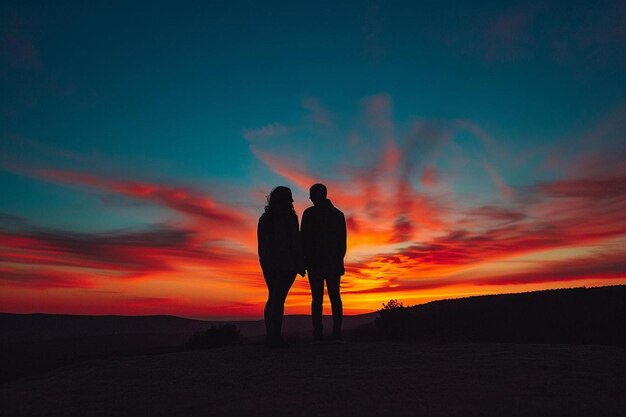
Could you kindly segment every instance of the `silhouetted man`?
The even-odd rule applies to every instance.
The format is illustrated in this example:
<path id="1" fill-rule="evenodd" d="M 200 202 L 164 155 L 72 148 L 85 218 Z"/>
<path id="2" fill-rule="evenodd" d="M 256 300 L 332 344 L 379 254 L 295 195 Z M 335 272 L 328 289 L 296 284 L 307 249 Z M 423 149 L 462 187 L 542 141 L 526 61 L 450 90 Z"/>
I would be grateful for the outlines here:
<path id="1" fill-rule="evenodd" d="M 306 267 L 312 294 L 312 319 L 314 331 L 314 337 L 319 340 L 323 337 L 322 309 L 325 281 L 332 308 L 333 324 L 333 335 L 335 339 L 341 340 L 342 310 L 342 301 L 340 295 L 340 280 L 345 271 L 343 262 L 346 251 L 346 227 L 345 218 L 342 212 L 333 206 L 332 202 L 327 197 L 327 188 L 322 184 L 314 184 L 310 189 L 310 198 L 314 205 L 306 209 L 303 214 L 301 226 L 301 233 Z"/>

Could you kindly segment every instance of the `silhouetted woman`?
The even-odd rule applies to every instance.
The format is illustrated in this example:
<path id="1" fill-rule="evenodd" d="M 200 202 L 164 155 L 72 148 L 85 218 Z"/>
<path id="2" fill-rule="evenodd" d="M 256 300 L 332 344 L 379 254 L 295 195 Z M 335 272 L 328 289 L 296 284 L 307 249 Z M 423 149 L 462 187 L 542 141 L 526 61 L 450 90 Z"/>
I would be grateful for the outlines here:
<path id="1" fill-rule="evenodd" d="M 266 347 L 283 347 L 287 345 L 282 338 L 281 331 L 284 312 L 284 305 L 288 292 L 294 281 L 297 273 L 305 275 L 302 251 L 299 234 L 298 218 L 294 210 L 291 190 L 283 186 L 278 186 L 269 194 L 265 211 L 259 220 L 257 232 L 258 242 L 258 253 L 265 281 L 269 291 L 269 295 L 264 311 L 264 316 L 267 336 Z"/>

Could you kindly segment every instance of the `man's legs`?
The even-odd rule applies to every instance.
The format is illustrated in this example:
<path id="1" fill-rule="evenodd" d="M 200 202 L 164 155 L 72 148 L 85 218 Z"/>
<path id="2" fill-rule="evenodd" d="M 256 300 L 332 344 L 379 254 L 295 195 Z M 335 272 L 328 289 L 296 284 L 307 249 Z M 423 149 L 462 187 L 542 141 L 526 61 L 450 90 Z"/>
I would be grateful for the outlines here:
<path id="1" fill-rule="evenodd" d="M 336 275 L 334 276 L 330 276 L 326 278 L 327 287 L 332 309 L 333 323 L 333 336 L 337 338 L 341 337 L 342 318 L 343 316 L 342 302 L 340 294 L 340 287 L 341 275 Z"/>
<path id="2" fill-rule="evenodd" d="M 322 314 L 322 307 L 324 291 L 324 281 L 323 276 L 309 273 L 309 282 L 311 290 L 312 299 L 311 308 L 311 314 L 314 333 L 314 337 L 317 339 L 321 338 L 323 333 Z"/>

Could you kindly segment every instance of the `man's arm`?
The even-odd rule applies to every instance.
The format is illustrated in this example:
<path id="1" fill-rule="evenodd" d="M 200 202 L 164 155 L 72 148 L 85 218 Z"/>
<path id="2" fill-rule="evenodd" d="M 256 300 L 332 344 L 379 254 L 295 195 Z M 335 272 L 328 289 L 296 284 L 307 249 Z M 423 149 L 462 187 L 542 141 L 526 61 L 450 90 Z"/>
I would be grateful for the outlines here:
<path id="1" fill-rule="evenodd" d="M 298 217 L 294 214 L 291 227 L 292 239 L 293 239 L 292 243 L 294 247 L 294 251 L 295 261 L 297 271 L 301 276 L 305 277 L 305 268 L 303 252 L 301 235 L 299 229 Z"/>
<path id="2" fill-rule="evenodd" d="M 347 250 L 347 228 L 344 214 L 340 211 L 341 224 L 339 230 L 340 230 L 339 235 L 339 251 L 341 254 L 342 258 L 344 258 Z"/>
<path id="3" fill-rule="evenodd" d="M 345 217 L 341 211 L 337 210 L 337 214 L 335 218 L 334 230 L 333 234 L 334 242 L 335 253 L 334 253 L 336 265 L 338 269 L 340 275 L 343 275 L 345 273 L 344 262 L 344 258 L 346 253 L 347 245 L 347 230 L 346 226 Z"/>

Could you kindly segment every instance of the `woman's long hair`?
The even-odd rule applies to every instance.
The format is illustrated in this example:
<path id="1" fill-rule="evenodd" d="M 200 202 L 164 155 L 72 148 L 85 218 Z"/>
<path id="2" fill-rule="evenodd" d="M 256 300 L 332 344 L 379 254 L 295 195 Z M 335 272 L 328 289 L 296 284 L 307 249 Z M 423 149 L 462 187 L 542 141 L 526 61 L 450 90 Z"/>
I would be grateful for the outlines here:
<path id="1" fill-rule="evenodd" d="M 267 199 L 267 204 L 265 207 L 265 212 L 267 228 L 268 232 L 275 233 L 281 230 L 288 230 L 289 220 L 290 215 L 296 215 L 293 205 L 293 200 L 291 191 L 288 187 L 278 186 L 272 190 Z"/>
<path id="2" fill-rule="evenodd" d="M 283 214 L 287 214 L 291 213 L 295 214 L 295 210 L 293 204 L 293 199 L 291 189 L 287 187 L 283 186 L 278 186 L 272 190 L 267 198 L 267 204 L 265 207 L 265 212 L 269 214 L 276 214 L 278 215 Z"/>

